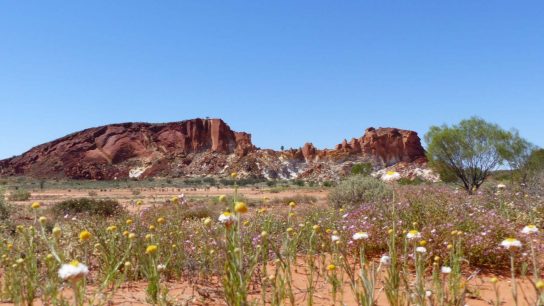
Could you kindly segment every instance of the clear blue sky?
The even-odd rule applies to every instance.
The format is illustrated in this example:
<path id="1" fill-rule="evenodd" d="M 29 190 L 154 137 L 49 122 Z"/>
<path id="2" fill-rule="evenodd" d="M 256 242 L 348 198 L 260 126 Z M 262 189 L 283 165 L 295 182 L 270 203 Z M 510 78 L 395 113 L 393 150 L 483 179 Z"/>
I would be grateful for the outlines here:
<path id="1" fill-rule="evenodd" d="M 223 118 L 233 129 L 252 133 L 255 145 L 266 148 L 297 147 L 309 140 L 319 147 L 331 147 L 345 138 L 360 137 L 367 126 L 390 126 L 415 130 L 423 135 L 430 125 L 457 122 L 474 114 L 507 128 L 517 127 L 523 136 L 539 146 L 544 146 L 544 1 L 476 1 L 316 1 L 132 1 L 0 1 L 0 159 L 22 153 L 33 146 L 85 128 L 111 123 L 133 121 L 163 122 L 210 116 Z"/>

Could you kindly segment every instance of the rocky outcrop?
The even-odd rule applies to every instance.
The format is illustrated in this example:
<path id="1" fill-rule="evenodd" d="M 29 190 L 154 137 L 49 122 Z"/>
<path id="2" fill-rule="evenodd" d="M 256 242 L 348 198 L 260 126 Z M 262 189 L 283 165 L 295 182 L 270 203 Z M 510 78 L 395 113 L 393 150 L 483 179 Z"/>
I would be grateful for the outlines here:
<path id="1" fill-rule="evenodd" d="M 368 128 L 362 137 L 345 140 L 333 149 L 318 150 L 310 143 L 306 143 L 302 148 L 283 151 L 259 149 L 252 144 L 250 134 L 232 131 L 228 125 L 220 119 L 195 119 L 178 122 L 160 124 L 138 123 L 115 124 L 84 130 L 36 147 L 19 156 L 0 161 L 0 176 L 24 176 L 55 178 L 93 179 L 140 178 L 155 176 L 185 176 L 224 175 L 237 170 L 241 175 L 280 179 L 298 178 L 307 179 L 328 179 L 337 177 L 349 172 L 353 164 L 361 162 L 370 162 L 378 169 L 402 162 L 409 163 L 424 158 L 424 152 L 416 132 L 391 128 Z"/>

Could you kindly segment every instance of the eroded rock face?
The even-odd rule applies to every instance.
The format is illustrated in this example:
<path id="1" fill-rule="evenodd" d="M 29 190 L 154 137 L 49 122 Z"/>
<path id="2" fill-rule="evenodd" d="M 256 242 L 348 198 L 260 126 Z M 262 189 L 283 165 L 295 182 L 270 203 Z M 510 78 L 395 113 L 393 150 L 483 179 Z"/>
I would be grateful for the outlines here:
<path id="1" fill-rule="evenodd" d="M 317 180 L 333 179 L 348 173 L 354 163 L 371 162 L 377 170 L 402 162 L 409 163 L 424 158 L 424 152 L 416 132 L 391 128 L 368 128 L 362 137 L 343 141 L 332 150 L 328 149 L 319 150 L 310 143 L 306 143 L 302 148 L 280 151 L 256 148 L 252 143 L 250 134 L 232 131 L 229 126 L 220 119 L 195 119 L 185 121 L 162 124 L 134 123 L 115 124 L 84 130 L 36 147 L 17 157 L 0 161 L 0 176 L 22 175 L 48 178 L 101 179 L 143 178 L 153 176 L 181 176 L 226 175 L 235 170 L 243 176 L 263 177 L 273 179 L 288 179 L 297 178 Z"/>

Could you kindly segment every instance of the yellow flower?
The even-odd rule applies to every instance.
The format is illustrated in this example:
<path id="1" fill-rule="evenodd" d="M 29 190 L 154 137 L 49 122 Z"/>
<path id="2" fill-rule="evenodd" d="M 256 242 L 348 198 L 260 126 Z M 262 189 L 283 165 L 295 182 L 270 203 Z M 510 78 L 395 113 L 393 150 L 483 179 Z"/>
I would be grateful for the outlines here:
<path id="1" fill-rule="evenodd" d="M 320 225 L 316 225 L 318 224 L 315 225 L 312 227 L 313 231 L 319 231 L 320 229 Z"/>
<path id="2" fill-rule="evenodd" d="M 123 231 L 122 235 L 126 237 L 128 237 L 129 233 L 130 232 L 126 230 L 124 231 Z"/>
<path id="3" fill-rule="evenodd" d="M 419 243 L 420 246 L 426 246 L 427 245 L 427 241 L 423 240 L 422 239 Z"/>
<path id="4" fill-rule="evenodd" d="M 212 219 L 210 217 L 206 217 L 208 218 L 205 218 L 203 222 L 205 226 L 210 226 L 212 222 Z"/>
<path id="5" fill-rule="evenodd" d="M 126 221 L 126 225 L 131 225 L 133 222 L 133 220 L 131 219 L 127 219 Z"/>
<path id="6" fill-rule="evenodd" d="M 154 231 L 155 230 L 155 226 L 154 225 L 150 225 L 149 228 L 150 231 Z"/>
<path id="7" fill-rule="evenodd" d="M 544 281 L 542 280 L 538 280 L 535 285 L 537 289 L 541 290 L 544 289 Z"/>
<path id="8" fill-rule="evenodd" d="M 80 241 L 83 242 L 89 240 L 92 236 L 90 232 L 86 230 L 84 230 L 80 232 L 79 237 Z"/>
<path id="9" fill-rule="evenodd" d="M 135 233 L 134 233 L 129 233 L 128 238 L 132 240 L 138 237 L 137 236 Z"/>
<path id="10" fill-rule="evenodd" d="M 496 277 L 492 277 L 490 280 L 491 283 L 496 284 L 498 282 L 498 278 Z"/>
<path id="11" fill-rule="evenodd" d="M 226 202 L 227 198 L 226 195 L 220 195 L 218 198 L 219 202 L 223 203 Z"/>
<path id="12" fill-rule="evenodd" d="M 448 251 L 449 250 L 453 248 L 453 245 L 452 244 L 448 244 L 447 247 Z"/>
<path id="13" fill-rule="evenodd" d="M 40 203 L 38 202 L 34 202 L 31 204 L 31 208 L 33 209 L 37 209 L 41 207 Z"/>
<path id="14" fill-rule="evenodd" d="M 130 269 L 132 265 L 130 261 L 126 261 L 124 264 L 124 266 L 126 269 Z"/>
<path id="15" fill-rule="evenodd" d="M 52 229 L 52 233 L 54 237 L 59 238 L 60 238 L 60 237 L 62 233 L 62 231 L 60 227 L 56 226 Z"/>
<path id="16" fill-rule="evenodd" d="M 105 229 L 109 232 L 115 232 L 117 230 L 117 226 L 113 225 L 110 226 L 106 228 L 108 229 Z"/>
<path id="17" fill-rule="evenodd" d="M 295 215 L 295 213 L 293 212 L 291 212 L 287 215 L 290 217 L 294 217 Z"/>
<path id="18" fill-rule="evenodd" d="M 246 219 L 243 223 L 244 226 L 249 226 L 250 224 L 251 223 L 247 220 Z"/>
<path id="19" fill-rule="evenodd" d="M 158 246 L 156 245 L 148 245 L 146 249 L 145 254 L 153 254 L 157 252 L 158 248 Z"/>
<path id="20" fill-rule="evenodd" d="M 44 216 L 42 216 L 39 218 L 39 222 L 42 224 L 44 224 L 47 220 L 48 219 Z"/>
<path id="21" fill-rule="evenodd" d="M 264 238 L 268 237 L 268 233 L 266 231 L 262 231 L 261 233 L 261 237 Z"/>
<path id="22" fill-rule="evenodd" d="M 165 223 L 165 219 L 162 217 L 161 217 L 157 219 L 157 223 L 162 224 L 163 224 Z"/>
<path id="23" fill-rule="evenodd" d="M 143 203 L 143 201 L 141 200 L 137 200 L 136 203 L 137 206 L 141 206 Z"/>
<path id="24" fill-rule="evenodd" d="M 179 198 L 177 196 L 173 196 L 171 199 L 171 203 L 175 204 L 179 204 Z"/>
<path id="25" fill-rule="evenodd" d="M 292 208 L 295 208 L 296 206 L 296 202 L 292 201 L 291 202 L 290 201 L 288 205 Z"/>
<path id="26" fill-rule="evenodd" d="M 329 271 L 334 271 L 336 268 L 337 267 L 333 264 L 329 264 L 326 269 Z"/>
<path id="27" fill-rule="evenodd" d="M 231 178 L 236 179 L 238 175 L 238 173 L 237 172 L 233 172 L 230 174 Z"/>
<path id="28" fill-rule="evenodd" d="M 13 244 L 12 243 L 8 243 L 7 246 L 8 250 L 12 250 L 13 248 Z"/>
<path id="29" fill-rule="evenodd" d="M 290 227 L 289 228 L 288 227 L 286 231 L 288 234 L 292 234 L 294 231 L 294 229 Z"/>
<path id="30" fill-rule="evenodd" d="M 247 213 L 248 209 L 248 208 L 245 202 L 236 202 L 235 205 L 234 210 L 238 213 Z"/>
<path id="31" fill-rule="evenodd" d="M 145 240 L 149 240 L 154 236 L 151 234 L 146 234 L 145 239 Z"/>

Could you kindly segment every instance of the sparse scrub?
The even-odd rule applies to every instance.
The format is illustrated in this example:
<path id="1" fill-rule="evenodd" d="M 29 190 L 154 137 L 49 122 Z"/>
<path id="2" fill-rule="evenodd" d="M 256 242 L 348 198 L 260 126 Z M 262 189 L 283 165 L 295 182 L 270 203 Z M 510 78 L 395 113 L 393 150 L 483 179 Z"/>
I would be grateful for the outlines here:
<path id="1" fill-rule="evenodd" d="M 371 177 L 367 177 L 360 175 L 349 177 L 342 181 L 334 188 L 329 192 L 329 202 L 335 207 L 356 207 L 364 203 L 373 202 L 380 202 L 382 203 L 392 199 L 393 195 L 393 190 L 384 183 L 377 179 Z"/>
<path id="2" fill-rule="evenodd" d="M 50 208 L 52 213 L 57 216 L 84 214 L 107 217 L 110 217 L 116 215 L 121 214 L 124 210 L 117 200 L 104 199 L 79 198 L 77 199 L 72 199 L 63 201 L 55 204 Z"/>
<path id="3" fill-rule="evenodd" d="M 13 201 L 26 201 L 30 199 L 31 195 L 32 194 L 28 191 L 23 189 L 18 189 L 11 192 L 8 197 L 8 200 Z"/>

